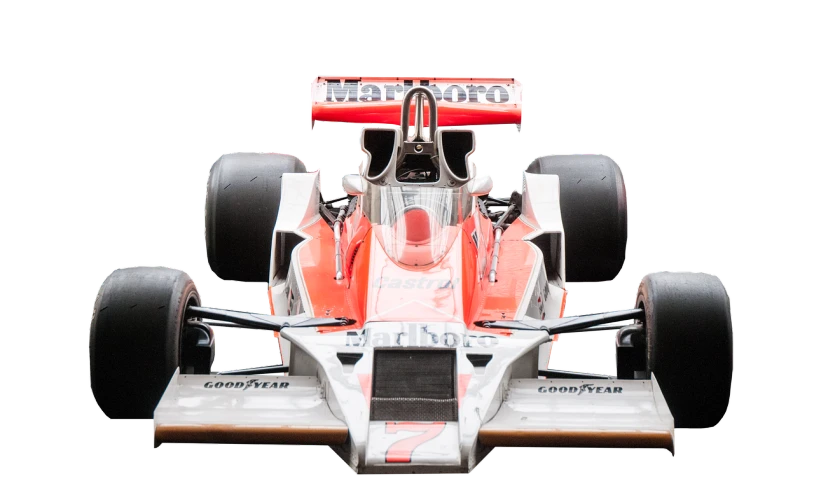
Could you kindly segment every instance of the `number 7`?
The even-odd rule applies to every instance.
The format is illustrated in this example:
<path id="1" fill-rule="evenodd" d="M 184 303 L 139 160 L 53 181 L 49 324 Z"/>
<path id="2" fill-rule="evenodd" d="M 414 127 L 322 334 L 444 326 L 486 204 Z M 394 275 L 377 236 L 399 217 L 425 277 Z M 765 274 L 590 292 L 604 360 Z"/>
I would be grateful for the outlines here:
<path id="1" fill-rule="evenodd" d="M 396 441 L 387 449 L 385 459 L 386 463 L 409 463 L 413 452 L 418 446 L 438 436 L 443 430 L 446 424 L 445 422 L 387 422 L 385 425 L 385 434 L 394 434 L 403 431 L 416 432 L 420 432 L 420 434 Z"/>

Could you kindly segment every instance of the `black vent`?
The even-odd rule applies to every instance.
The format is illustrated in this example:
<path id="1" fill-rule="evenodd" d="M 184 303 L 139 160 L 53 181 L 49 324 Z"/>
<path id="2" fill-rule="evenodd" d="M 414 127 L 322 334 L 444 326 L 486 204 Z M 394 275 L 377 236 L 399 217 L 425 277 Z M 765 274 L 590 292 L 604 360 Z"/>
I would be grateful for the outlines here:
<path id="1" fill-rule="evenodd" d="M 354 250 L 349 261 L 349 268 L 348 266 L 349 275 L 353 273 L 353 266 L 358 253 L 364 241 L 361 241 L 354 249 Z"/>
<path id="2" fill-rule="evenodd" d="M 395 145 L 395 131 L 391 130 L 365 129 L 364 134 L 364 149 L 369 152 L 371 157 L 367 174 L 366 175 L 370 177 L 377 177 L 382 174 L 390 162 Z"/>
<path id="3" fill-rule="evenodd" d="M 470 353 L 466 355 L 471 364 L 475 367 L 486 367 L 493 357 L 492 354 L 474 354 Z"/>
<path id="4" fill-rule="evenodd" d="M 363 354 L 359 353 L 337 353 L 337 357 L 342 365 L 354 365 L 362 358 Z"/>
<path id="5" fill-rule="evenodd" d="M 375 349 L 374 354 L 373 383 L 371 406 L 371 420 L 382 421 L 457 421 L 457 403 L 455 387 L 455 361 L 456 353 L 454 349 Z"/>
<path id="6" fill-rule="evenodd" d="M 466 156 L 474 149 L 474 137 L 472 131 L 443 131 L 441 136 L 444 158 L 450 170 L 454 176 L 460 179 L 468 179 L 469 177 L 466 162 Z"/>

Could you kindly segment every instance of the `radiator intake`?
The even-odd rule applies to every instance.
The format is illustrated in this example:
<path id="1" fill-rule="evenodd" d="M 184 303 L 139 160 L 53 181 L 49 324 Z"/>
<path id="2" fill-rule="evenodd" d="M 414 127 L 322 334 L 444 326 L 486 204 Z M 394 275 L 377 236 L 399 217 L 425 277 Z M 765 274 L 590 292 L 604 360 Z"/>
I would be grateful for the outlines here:
<path id="1" fill-rule="evenodd" d="M 456 396 L 456 351 L 452 349 L 405 349 L 379 348 L 374 350 L 372 395 L 370 421 L 415 421 L 452 422 L 458 420 L 458 408 Z"/>

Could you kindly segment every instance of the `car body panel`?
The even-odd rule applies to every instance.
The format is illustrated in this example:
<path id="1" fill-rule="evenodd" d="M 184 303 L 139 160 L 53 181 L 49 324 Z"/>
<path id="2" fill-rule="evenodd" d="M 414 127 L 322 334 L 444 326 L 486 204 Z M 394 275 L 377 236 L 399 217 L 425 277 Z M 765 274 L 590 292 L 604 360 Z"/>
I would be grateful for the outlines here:
<path id="1" fill-rule="evenodd" d="M 408 143 L 406 124 L 399 130 L 376 129 L 374 133 L 401 143 L 399 151 L 386 139 L 377 159 L 387 163 L 379 175 L 369 173 L 373 156 L 361 141 L 367 157 L 357 178 L 347 180 L 348 202 L 340 209 L 322 204 L 319 172 L 283 174 L 280 204 L 273 235 L 268 292 L 271 312 L 276 316 L 335 318 L 330 326 L 302 327 L 281 323 L 276 333 L 287 376 L 174 376 L 155 412 L 155 442 L 243 442 L 327 444 L 357 473 L 469 472 L 496 446 L 595 446 L 673 448 L 673 420 L 655 379 L 633 381 L 605 380 L 539 379 L 540 371 L 547 369 L 555 336 L 541 323 L 563 317 L 567 292 L 565 288 L 565 244 L 557 175 L 524 173 L 522 192 L 512 198 L 505 215 L 518 206 L 522 211 L 506 221 L 488 213 L 482 195 L 467 190 L 475 178 L 469 155 L 474 150 L 474 136 L 462 153 L 467 178 L 439 174 L 436 181 L 400 182 L 390 170 Z M 511 79 L 387 79 L 319 78 L 313 83 L 313 119 L 398 124 L 403 107 L 398 95 L 421 83 L 432 108 L 438 100 L 438 124 L 520 123 L 521 87 Z M 454 194 L 433 210 L 422 189 Z M 426 218 L 426 234 L 408 232 L 409 218 Z M 409 141 L 415 156 L 421 147 L 436 148 L 417 133 Z M 385 371 L 374 363 L 399 360 Z M 480 180 L 477 190 L 488 190 L 492 180 Z M 385 199 L 392 192 L 408 194 L 401 199 Z M 443 159 L 439 168 L 453 172 Z M 489 325 L 503 320 L 505 328 Z"/>

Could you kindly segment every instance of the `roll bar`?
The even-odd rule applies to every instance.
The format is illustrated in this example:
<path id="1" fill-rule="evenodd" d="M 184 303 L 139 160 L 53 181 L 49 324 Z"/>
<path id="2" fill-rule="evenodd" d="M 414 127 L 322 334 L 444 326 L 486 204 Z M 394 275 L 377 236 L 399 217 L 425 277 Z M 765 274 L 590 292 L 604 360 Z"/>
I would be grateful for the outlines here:
<path id="1" fill-rule="evenodd" d="M 438 117 L 437 102 L 433 93 L 427 87 L 413 87 L 406 93 L 402 104 L 401 120 L 402 138 L 408 138 L 410 107 L 413 96 L 416 96 L 416 108 L 415 135 L 409 140 L 428 141 L 423 136 L 423 127 L 424 123 L 423 116 L 424 111 L 423 102 L 424 97 L 428 100 L 430 114 L 429 133 L 429 141 L 434 141 Z"/>

